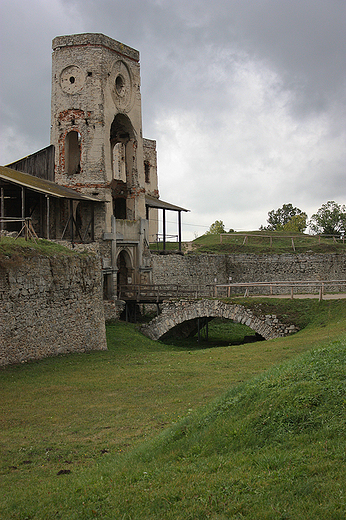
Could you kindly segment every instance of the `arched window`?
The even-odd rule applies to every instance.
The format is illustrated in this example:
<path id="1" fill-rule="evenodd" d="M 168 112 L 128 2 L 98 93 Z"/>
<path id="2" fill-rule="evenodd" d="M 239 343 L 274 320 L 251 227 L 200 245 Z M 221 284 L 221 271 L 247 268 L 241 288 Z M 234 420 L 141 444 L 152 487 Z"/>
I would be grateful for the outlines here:
<path id="1" fill-rule="evenodd" d="M 65 171 L 68 175 L 72 175 L 81 172 L 80 159 L 80 143 L 81 137 L 78 131 L 70 131 L 65 138 Z"/>
<path id="2" fill-rule="evenodd" d="M 145 181 L 146 183 L 150 183 L 150 164 L 148 160 L 144 161 L 144 165 Z"/>

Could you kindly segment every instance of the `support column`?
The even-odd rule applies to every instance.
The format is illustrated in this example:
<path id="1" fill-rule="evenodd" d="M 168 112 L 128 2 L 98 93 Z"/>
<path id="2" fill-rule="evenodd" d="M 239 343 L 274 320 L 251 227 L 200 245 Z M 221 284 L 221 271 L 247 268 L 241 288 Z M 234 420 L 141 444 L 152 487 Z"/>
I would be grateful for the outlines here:
<path id="1" fill-rule="evenodd" d="M 74 223 L 73 210 L 73 201 L 74 200 L 70 199 L 70 223 L 71 239 L 71 243 L 73 243 L 74 239 L 74 232 L 73 227 Z"/>
<path id="2" fill-rule="evenodd" d="M 181 211 L 178 211 L 178 233 L 179 247 L 179 251 L 181 251 L 182 236 L 181 223 Z"/>
<path id="3" fill-rule="evenodd" d="M 166 211 L 167 210 L 163 209 L 163 250 L 166 250 Z"/>
<path id="4" fill-rule="evenodd" d="M 49 241 L 50 235 L 50 199 L 48 195 L 46 195 L 46 236 Z"/>
<path id="5" fill-rule="evenodd" d="M 91 203 L 91 239 L 93 243 L 95 240 L 95 212 L 94 203 Z"/>
<path id="6" fill-rule="evenodd" d="M 24 227 L 25 223 L 25 189 L 23 186 L 21 189 L 21 213 L 22 223 L 23 229 L 22 227 L 24 234 L 26 240 L 27 238 L 27 229 L 28 228 Z"/>
<path id="7" fill-rule="evenodd" d="M 117 294 L 117 274 L 116 255 L 117 251 L 116 238 L 116 219 L 113 214 L 111 217 L 111 232 L 113 237 L 111 241 L 111 259 L 112 275 L 111 273 L 112 278 L 111 297 L 115 298 Z"/>
<path id="8" fill-rule="evenodd" d="M 1 187 L 1 191 L 0 198 L 1 196 L 0 211 L 0 218 L 4 218 L 5 216 L 4 199 L 4 189 L 5 188 Z M 1 221 L 0 224 L 0 230 L 3 231 L 4 229 L 4 222 Z"/>

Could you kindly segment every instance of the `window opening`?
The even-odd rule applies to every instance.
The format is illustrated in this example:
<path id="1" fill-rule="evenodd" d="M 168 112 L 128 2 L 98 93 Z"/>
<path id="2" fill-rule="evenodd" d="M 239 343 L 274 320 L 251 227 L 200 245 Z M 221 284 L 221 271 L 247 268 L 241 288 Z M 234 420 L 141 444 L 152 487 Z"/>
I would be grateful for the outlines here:
<path id="1" fill-rule="evenodd" d="M 144 161 L 144 167 L 145 177 L 145 181 L 146 183 L 150 183 L 150 165 L 149 161 Z"/>
<path id="2" fill-rule="evenodd" d="M 72 175 L 81 172 L 80 159 L 80 148 L 81 136 L 79 132 L 75 131 L 71 131 L 66 135 L 65 142 L 65 171 L 68 175 Z"/>
<path id="3" fill-rule="evenodd" d="M 113 214 L 116 219 L 121 219 L 126 220 L 127 216 L 126 205 L 126 199 L 124 198 L 113 198 Z"/>
<path id="4" fill-rule="evenodd" d="M 125 147 L 124 143 L 118 141 L 113 147 L 113 178 L 121 181 L 126 182 L 126 170 L 125 151 Z"/>

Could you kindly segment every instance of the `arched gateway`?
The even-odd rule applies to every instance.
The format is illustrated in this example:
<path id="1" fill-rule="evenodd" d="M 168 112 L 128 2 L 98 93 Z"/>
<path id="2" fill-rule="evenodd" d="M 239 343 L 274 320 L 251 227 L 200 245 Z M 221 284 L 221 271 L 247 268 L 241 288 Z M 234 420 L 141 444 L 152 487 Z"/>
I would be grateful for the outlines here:
<path id="1" fill-rule="evenodd" d="M 219 317 L 229 319 L 237 323 L 245 324 L 267 340 L 285 336 L 298 331 L 297 327 L 293 325 L 287 325 L 280 323 L 276 316 L 255 316 L 251 310 L 241 305 L 233 304 L 228 304 L 218 300 L 182 300 L 176 301 L 164 302 L 162 313 L 148 324 L 142 326 L 141 330 L 145 335 L 154 340 L 158 340 L 167 333 L 167 332 L 185 322 L 195 320 L 199 318 L 212 318 Z"/>

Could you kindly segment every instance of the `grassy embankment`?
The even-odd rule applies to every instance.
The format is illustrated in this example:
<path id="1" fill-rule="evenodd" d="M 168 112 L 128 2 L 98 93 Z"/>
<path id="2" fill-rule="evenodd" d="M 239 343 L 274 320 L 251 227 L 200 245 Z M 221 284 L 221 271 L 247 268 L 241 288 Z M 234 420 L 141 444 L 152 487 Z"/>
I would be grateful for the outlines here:
<path id="1" fill-rule="evenodd" d="M 303 253 L 344 253 L 346 250 L 346 246 L 340 239 L 334 242 L 333 238 L 324 238 L 300 233 L 294 235 L 287 233 L 287 237 L 283 232 L 252 231 L 235 234 L 223 235 L 221 244 L 220 242 L 220 234 L 202 235 L 189 244 L 189 249 L 187 249 L 187 245 L 183 243 L 182 250 L 185 252 L 197 254 L 208 253 L 229 254 L 236 253 L 275 254 L 290 253 L 294 254 Z M 178 242 L 166 242 L 166 249 L 170 252 L 178 249 Z M 153 252 L 162 250 L 162 243 L 157 244 L 151 244 L 150 248 Z M 248 240 L 244 243 L 244 235 L 248 232 Z M 293 240 L 295 251 L 293 249 L 291 236 L 295 236 Z M 268 235 L 272 237 L 271 244 Z M 256 234 L 256 236 L 250 236 Z"/>
<path id="2" fill-rule="evenodd" d="M 0 237 L 0 260 L 6 260 L 24 257 L 28 258 L 31 256 L 43 255 L 41 256 L 62 255 L 72 255 L 77 254 L 82 255 L 84 254 L 89 254 L 85 252 L 77 252 L 57 243 L 45 239 L 31 240 L 25 240 L 24 238 L 20 237 L 16 240 L 11 237 L 4 237 Z"/>
<path id="3" fill-rule="evenodd" d="M 139 333 L 135 326 L 121 323 L 107 327 L 109 351 L 64 356 L 8 368 L 0 372 L 2 416 L 0 439 L 2 452 L 0 517 L 4 519 L 133 519 L 257 519 L 335 520 L 345 518 L 346 376 L 346 301 L 310 301 L 280 302 L 280 313 L 290 320 L 295 316 L 305 328 L 291 337 L 265 342 L 220 347 L 192 344 L 187 348 L 150 341 Z M 276 304 L 261 300 L 261 306 Z M 219 323 L 217 335 L 224 325 Z"/>

